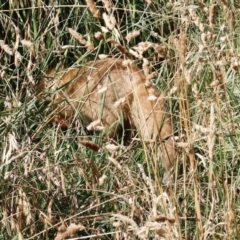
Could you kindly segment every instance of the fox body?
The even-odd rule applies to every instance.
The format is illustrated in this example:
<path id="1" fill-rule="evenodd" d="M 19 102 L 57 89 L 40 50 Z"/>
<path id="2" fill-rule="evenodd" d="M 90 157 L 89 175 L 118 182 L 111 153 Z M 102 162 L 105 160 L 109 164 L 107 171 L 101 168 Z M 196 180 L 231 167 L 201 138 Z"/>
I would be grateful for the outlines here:
<path id="1" fill-rule="evenodd" d="M 129 65 L 123 59 L 107 58 L 106 59 L 98 60 L 86 63 L 83 68 L 69 68 L 57 70 L 53 69 L 49 71 L 46 77 L 44 77 L 37 87 L 37 91 L 40 96 L 45 91 L 51 92 L 50 100 L 52 104 L 54 114 L 52 120 L 62 126 L 68 127 L 77 116 L 81 116 L 90 123 L 99 120 L 110 138 L 115 135 L 117 127 L 120 125 L 126 130 L 131 130 L 134 126 L 137 130 L 141 138 L 152 143 L 159 141 L 161 148 L 163 165 L 168 178 L 170 175 L 170 171 L 174 165 L 176 155 L 173 141 L 171 138 L 173 131 L 170 115 L 166 113 L 164 104 L 165 100 L 154 87 L 146 87 L 146 78 L 142 70 L 133 64 Z"/>

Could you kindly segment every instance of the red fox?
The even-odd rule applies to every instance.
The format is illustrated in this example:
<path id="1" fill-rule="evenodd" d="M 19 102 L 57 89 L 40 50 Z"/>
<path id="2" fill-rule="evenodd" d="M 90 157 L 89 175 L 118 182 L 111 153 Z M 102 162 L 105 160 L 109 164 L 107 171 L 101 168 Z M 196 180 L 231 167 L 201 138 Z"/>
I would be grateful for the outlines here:
<path id="1" fill-rule="evenodd" d="M 90 123 L 99 120 L 107 134 L 109 138 L 114 136 L 119 125 L 122 125 L 123 129 L 130 129 L 136 128 L 141 139 L 152 142 L 157 142 L 161 145 L 163 167 L 165 168 L 166 177 L 170 178 L 171 172 L 176 158 L 176 154 L 172 138 L 173 130 L 170 116 L 165 112 L 164 99 L 154 87 L 146 87 L 146 78 L 143 71 L 133 64 L 125 64 L 124 59 L 110 58 L 100 60 L 92 61 L 87 63 L 81 68 L 69 68 L 49 71 L 46 77 L 42 79 L 37 88 L 38 94 L 44 94 L 45 89 L 53 95 L 50 100 L 52 103 L 54 115 L 52 121 L 66 127 L 70 125 L 77 116 L 81 116 Z"/>

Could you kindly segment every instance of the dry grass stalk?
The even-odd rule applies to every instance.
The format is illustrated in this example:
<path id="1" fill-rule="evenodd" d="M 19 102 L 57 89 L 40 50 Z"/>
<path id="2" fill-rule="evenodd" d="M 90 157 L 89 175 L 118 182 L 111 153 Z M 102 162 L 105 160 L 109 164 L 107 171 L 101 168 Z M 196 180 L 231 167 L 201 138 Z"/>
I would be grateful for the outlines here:
<path id="1" fill-rule="evenodd" d="M 148 95 L 150 96 L 146 99 L 149 101 L 153 101 L 153 102 L 157 100 L 158 97 L 152 94 L 153 95 Z"/>
<path id="2" fill-rule="evenodd" d="M 237 221 L 236 215 L 232 207 L 231 206 L 228 208 L 227 217 L 227 227 L 228 235 L 229 239 L 232 239 L 236 233 L 236 225 L 237 227 L 236 221 L 237 223 L 236 219 Z"/>
<path id="3" fill-rule="evenodd" d="M 122 64 L 124 67 L 128 67 L 126 66 L 131 67 L 129 66 L 133 65 L 133 61 L 129 59 L 124 59 L 126 60 L 123 60 Z"/>
<path id="4" fill-rule="evenodd" d="M 20 230 L 17 228 L 18 236 L 18 240 L 24 240 L 24 238 Z"/>
<path id="5" fill-rule="evenodd" d="M 216 19 L 217 11 L 217 6 L 218 5 L 214 4 L 210 6 L 209 16 L 209 20 L 210 26 L 212 29 L 214 28 Z"/>
<path id="6" fill-rule="evenodd" d="M 109 14 L 110 13 L 112 12 L 112 5 L 111 1 L 107 0 L 102 0 L 103 3 L 105 8 Z"/>
<path id="7" fill-rule="evenodd" d="M 47 167 L 42 169 L 42 171 L 48 182 L 49 189 L 51 184 L 52 184 L 59 189 L 61 189 L 62 191 L 61 186 L 61 182 L 59 178 L 60 176 L 59 172 L 59 168 L 57 166 L 53 167 L 51 167 L 47 166 Z"/>
<path id="8" fill-rule="evenodd" d="M 109 39 L 105 42 L 110 43 L 111 43 L 115 45 L 115 46 L 119 51 L 121 53 L 128 58 L 132 58 L 132 54 L 123 46 L 119 43 L 112 39 Z"/>
<path id="9" fill-rule="evenodd" d="M 108 29 L 112 31 L 115 27 L 117 23 L 115 17 L 112 15 L 108 16 L 106 13 L 102 13 L 104 14 L 102 15 L 106 26 Z"/>
<path id="10" fill-rule="evenodd" d="M 25 227 L 30 225 L 33 221 L 31 211 L 31 206 L 29 202 L 25 192 L 20 188 L 18 190 L 18 194 L 16 197 L 16 215 L 17 219 L 16 223 L 17 229 L 18 229 L 20 233 Z"/>
<path id="11" fill-rule="evenodd" d="M 152 0 L 145 0 L 146 3 L 150 5 L 152 2 Z"/>
<path id="12" fill-rule="evenodd" d="M 128 41 L 129 41 L 136 37 L 140 35 L 140 30 L 135 30 L 135 31 L 128 33 L 126 37 L 124 38 Z"/>
<path id="13" fill-rule="evenodd" d="M 132 50 L 134 49 L 130 49 L 129 52 L 131 55 L 138 59 L 142 60 L 143 58 L 143 56 L 138 53 L 139 52 Z"/>
<path id="14" fill-rule="evenodd" d="M 190 114 L 189 116 L 190 110 L 190 104 L 188 100 L 188 91 L 189 85 L 186 84 L 186 80 L 181 75 L 178 79 L 177 77 L 180 94 L 181 94 L 179 100 L 180 112 L 179 110 L 180 116 L 181 121 L 182 119 L 182 125 L 186 132 L 186 140 L 188 147 L 187 155 L 189 159 L 190 164 L 190 168 L 191 180 L 193 181 L 194 191 L 194 199 L 195 209 L 197 220 L 197 226 L 201 237 L 203 233 L 203 227 L 201 211 L 200 202 L 198 181 L 195 174 L 196 170 L 196 162 L 195 153 L 193 147 L 193 141 L 191 132 L 192 130 L 191 121 L 188 120 L 191 119 Z M 185 195 L 187 190 L 185 184 L 184 189 Z M 185 172 L 184 177 L 186 177 L 186 173 Z"/>
<path id="15" fill-rule="evenodd" d="M 193 84 L 192 87 L 193 96 L 196 98 L 197 103 L 199 110 L 198 109 L 199 113 L 201 111 L 203 111 L 203 107 L 202 96 L 198 89 L 197 88 L 197 84 Z"/>
<path id="16" fill-rule="evenodd" d="M 8 46 L 10 45 L 5 44 L 3 40 L 0 40 L 0 48 L 5 51 L 8 55 L 13 55 L 13 50 Z"/>
<path id="17" fill-rule="evenodd" d="M 240 65 L 240 59 L 237 57 L 231 57 L 230 62 L 232 68 L 236 71 L 239 69 Z M 227 63 L 225 61 L 224 67 Z"/>
<path id="18" fill-rule="evenodd" d="M 185 59 L 186 54 L 187 50 L 187 38 L 186 33 L 182 33 L 179 38 L 178 49 L 179 52 L 183 59 L 181 60 Z"/>
<path id="19" fill-rule="evenodd" d="M 228 2 L 225 0 L 218 0 L 223 6 L 225 10 L 228 8 Z"/>
<path id="20" fill-rule="evenodd" d="M 119 148 L 120 147 L 114 144 L 108 143 L 110 144 L 106 144 L 105 147 L 109 152 L 114 153 L 115 153 Z"/>
<path id="21" fill-rule="evenodd" d="M 146 77 L 146 81 L 145 83 L 146 87 L 150 87 L 152 85 L 150 76 L 149 61 L 145 58 L 143 58 L 143 62 L 142 66 L 144 73 L 144 74 Z"/>
<path id="22" fill-rule="evenodd" d="M 139 44 L 133 47 L 132 48 L 139 53 L 140 56 L 141 54 L 141 57 L 143 53 L 151 47 L 155 46 L 154 45 L 153 43 L 149 42 L 139 42 L 141 43 L 137 43 Z"/>
<path id="23" fill-rule="evenodd" d="M 113 163 L 119 171 L 122 171 L 122 167 L 118 161 L 114 158 L 111 156 L 112 157 L 108 157 L 109 161 Z"/>
<path id="24" fill-rule="evenodd" d="M 104 54 L 99 54 L 98 57 L 100 59 L 104 59 L 108 58 L 108 55 Z"/>
<path id="25" fill-rule="evenodd" d="M 104 39 L 104 36 L 102 32 L 98 31 L 99 32 L 94 33 L 94 37 L 97 39 L 101 40 Z"/>
<path id="26" fill-rule="evenodd" d="M 202 10 L 204 10 L 205 4 L 204 6 L 203 0 L 197 0 L 197 2 L 199 6 L 201 9 Z"/>
<path id="27" fill-rule="evenodd" d="M 119 51 L 120 52 L 125 56 L 128 58 L 132 58 L 132 56 L 130 52 L 123 46 L 121 44 L 117 44 L 115 45 L 116 47 Z"/>
<path id="28" fill-rule="evenodd" d="M 3 163 L 7 164 L 11 164 L 9 163 L 13 160 L 11 160 L 11 156 L 13 155 L 15 151 L 19 152 L 20 149 L 14 133 L 9 133 L 7 137 L 7 141 L 8 140 L 6 145 L 5 146 L 3 150 L 2 157 L 2 165 Z"/>
<path id="29" fill-rule="evenodd" d="M 98 93 L 101 94 L 105 93 L 107 91 L 108 87 L 106 87 L 98 86 Z"/>
<path id="30" fill-rule="evenodd" d="M 81 224 L 80 223 L 78 224 L 72 223 L 68 226 L 67 227 L 64 223 L 58 228 L 58 232 L 55 238 L 53 239 L 56 240 L 63 240 L 67 238 L 67 237 L 71 237 L 72 238 L 77 235 L 78 232 L 83 230 L 86 228 Z"/>
<path id="31" fill-rule="evenodd" d="M 204 32 L 204 25 L 201 21 L 201 20 L 197 15 L 194 8 L 193 7 L 189 7 L 189 8 L 188 10 L 191 17 L 194 23 L 199 29 L 201 32 Z"/>
<path id="32" fill-rule="evenodd" d="M 95 4 L 93 0 L 86 0 L 87 5 L 90 11 L 93 15 L 95 18 L 100 18 L 101 14 L 100 16 L 100 11 L 97 9 Z"/>
<path id="33" fill-rule="evenodd" d="M 78 142 L 82 145 L 93 150 L 93 151 L 97 151 L 96 152 L 100 150 L 98 149 L 102 148 L 98 145 L 89 140 L 79 140 Z"/>
<path id="34" fill-rule="evenodd" d="M 85 40 L 82 34 L 80 34 L 71 28 L 68 28 L 69 33 L 75 38 L 82 44 L 86 46 L 88 50 L 92 50 L 94 49 L 94 45 L 92 43 Z"/>
<path id="35" fill-rule="evenodd" d="M 166 51 L 165 47 L 161 44 L 154 43 L 150 42 L 141 42 L 136 45 L 137 46 L 132 47 L 136 52 L 137 50 L 138 56 L 137 54 L 137 58 L 142 59 L 143 57 L 143 53 L 147 51 L 148 49 L 153 48 L 158 55 L 158 57 L 162 58 L 166 58 Z M 134 53 L 133 55 L 135 56 Z"/>
<path id="36" fill-rule="evenodd" d="M 151 196 L 154 196 L 155 194 L 154 185 L 153 187 L 152 179 L 148 177 L 145 173 L 145 172 L 144 168 L 142 164 L 139 164 L 137 165 L 141 174 L 142 178 L 145 182 L 148 187 L 149 187 L 151 192 Z"/>
<path id="37" fill-rule="evenodd" d="M 101 31 L 104 33 L 108 33 L 109 31 L 107 27 L 101 26 Z"/>
<path id="38" fill-rule="evenodd" d="M 21 39 L 21 44 L 29 49 L 31 49 L 33 47 L 33 43 L 31 41 L 24 39 L 22 41 Z"/>
<path id="39" fill-rule="evenodd" d="M 87 126 L 87 130 L 90 131 L 100 131 L 104 130 L 104 127 L 101 121 L 101 119 L 98 119 L 92 122 Z"/>
<path id="40" fill-rule="evenodd" d="M 114 103 L 114 107 L 117 108 L 121 108 L 126 102 L 126 98 L 124 97 L 122 98 L 121 98 Z"/>
<path id="41" fill-rule="evenodd" d="M 202 33 L 201 35 L 201 39 L 203 43 L 204 47 L 208 46 L 210 40 L 214 39 L 215 36 L 210 32 L 206 32 L 208 33 Z"/>
<path id="42" fill-rule="evenodd" d="M 173 86 L 170 90 L 169 92 L 169 96 L 170 96 L 177 92 L 178 88 L 177 86 Z"/>
<path id="43" fill-rule="evenodd" d="M 213 159 L 214 148 L 215 142 L 215 133 L 216 129 L 215 120 L 214 108 L 214 104 L 212 102 L 210 112 L 210 122 L 209 129 L 208 140 L 209 156 L 210 161 L 214 160 Z"/>
<path id="44" fill-rule="evenodd" d="M 61 189 L 65 197 L 66 196 L 67 196 L 66 184 L 65 183 L 65 178 L 62 170 L 59 168 L 60 176 L 61 182 L 60 180 L 61 184 Z"/>
<path id="45" fill-rule="evenodd" d="M 115 224 L 115 228 L 116 227 L 123 225 L 119 223 L 120 220 L 123 224 L 128 225 L 128 229 L 133 232 L 133 234 L 137 236 L 141 239 L 148 239 L 149 235 L 149 232 L 154 232 L 155 234 L 156 239 L 162 239 L 175 240 L 179 239 L 175 223 L 175 218 L 170 215 L 171 216 L 167 216 L 161 215 L 159 214 L 149 218 L 142 226 L 139 226 L 135 221 L 128 217 L 120 214 L 113 214 L 113 217 L 118 220 L 117 224 Z"/>
<path id="46" fill-rule="evenodd" d="M 187 38 L 185 33 L 181 33 L 183 34 L 180 34 L 179 38 L 174 38 L 173 43 L 174 45 L 179 58 L 180 59 L 181 69 L 184 72 L 182 73 L 186 73 L 187 72 L 186 65 L 186 60 L 187 44 Z"/>
<path id="47" fill-rule="evenodd" d="M 5 79 L 6 75 L 6 71 L 4 70 L 0 70 L 0 77 L 3 79 Z"/>
<path id="48" fill-rule="evenodd" d="M 231 193 L 229 193 L 229 188 L 226 180 L 224 183 L 224 187 L 226 198 L 226 203 L 225 203 L 227 207 L 227 212 L 225 214 L 225 220 L 227 224 L 226 224 L 228 236 L 229 239 L 232 239 L 237 232 L 237 227 L 236 229 L 237 223 L 237 217 L 235 212 L 233 208 L 232 209 L 232 204 Z"/>
<path id="49" fill-rule="evenodd" d="M 23 56 L 16 50 L 14 53 L 14 63 L 16 67 L 18 67 L 20 62 L 22 62 Z"/>
<path id="50" fill-rule="evenodd" d="M 56 32 L 58 32 L 58 30 L 57 26 L 59 25 L 59 21 L 60 9 L 56 9 L 58 10 L 54 13 L 56 13 L 54 17 L 53 18 L 53 24 L 54 22 Z"/>
<path id="51" fill-rule="evenodd" d="M 152 84 L 151 80 L 155 77 L 156 77 L 156 72 L 154 72 L 150 73 L 151 67 L 148 65 L 150 65 L 148 60 L 145 58 L 143 58 L 143 62 L 142 66 L 144 73 L 144 74 L 146 78 L 145 86 L 148 88 L 149 88 L 153 85 Z"/>
<path id="52" fill-rule="evenodd" d="M 17 51 L 17 50 L 19 46 L 20 39 L 19 28 L 15 28 L 15 35 L 16 35 L 15 39 L 15 43 L 13 48 L 13 52 Z"/>
<path id="53" fill-rule="evenodd" d="M 104 173 L 99 179 L 99 186 L 103 186 L 105 182 L 105 181 L 107 178 L 107 177 Z"/>

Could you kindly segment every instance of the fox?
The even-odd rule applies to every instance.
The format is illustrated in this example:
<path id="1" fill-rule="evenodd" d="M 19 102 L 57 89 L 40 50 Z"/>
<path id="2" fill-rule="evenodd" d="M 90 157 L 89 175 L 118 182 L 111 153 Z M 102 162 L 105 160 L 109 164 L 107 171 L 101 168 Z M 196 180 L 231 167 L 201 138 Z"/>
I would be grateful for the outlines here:
<path id="1" fill-rule="evenodd" d="M 165 98 L 156 88 L 147 86 L 144 71 L 134 64 L 127 63 L 126 60 L 118 58 L 106 58 L 88 62 L 81 67 L 57 69 L 51 69 L 41 80 L 37 86 L 37 91 L 38 98 L 46 99 L 51 102 L 51 106 L 53 114 L 51 121 L 63 127 L 69 127 L 74 121 L 75 117 L 83 118 L 89 123 L 96 123 L 97 127 L 106 133 L 107 138 L 111 139 L 116 135 L 119 127 L 125 130 L 128 140 L 132 138 L 132 129 L 136 129 L 141 139 L 150 145 L 158 143 L 162 156 L 162 164 L 164 168 L 164 182 L 170 181 L 172 172 L 176 159 L 176 151 L 174 145 L 172 119 L 170 114 L 166 112 L 165 102 Z M 46 93 L 47 98 L 43 97 Z"/>

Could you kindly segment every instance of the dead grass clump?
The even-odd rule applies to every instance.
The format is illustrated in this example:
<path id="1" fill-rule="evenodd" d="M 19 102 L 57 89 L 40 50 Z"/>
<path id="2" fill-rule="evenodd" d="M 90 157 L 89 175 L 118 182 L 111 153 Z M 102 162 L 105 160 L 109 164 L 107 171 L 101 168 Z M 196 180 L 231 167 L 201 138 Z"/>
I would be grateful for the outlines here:
<path id="1" fill-rule="evenodd" d="M 94 45 L 90 42 L 86 41 L 82 35 L 78 33 L 74 30 L 72 28 L 68 28 L 69 33 L 74 37 L 82 44 L 87 47 L 88 50 L 92 50 L 94 49 Z"/>
<path id="2" fill-rule="evenodd" d="M 58 226 L 58 231 L 56 237 L 55 236 L 54 240 L 63 240 L 69 237 L 73 238 L 74 237 L 78 234 L 76 233 L 85 229 L 85 228 L 82 224 L 78 224 L 72 223 L 68 226 L 67 226 L 63 223 L 59 228 Z"/>
<path id="3" fill-rule="evenodd" d="M 93 15 L 95 18 L 100 18 L 100 12 L 97 8 L 93 0 L 86 0 L 87 5 L 90 11 Z"/>
<path id="4" fill-rule="evenodd" d="M 0 45 L 1 49 L 5 51 L 8 55 L 13 55 L 13 52 L 11 48 L 6 44 L 5 44 L 3 40 L 0 40 Z"/>

